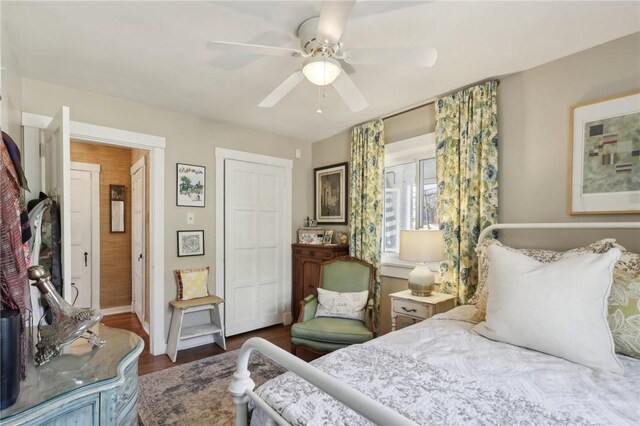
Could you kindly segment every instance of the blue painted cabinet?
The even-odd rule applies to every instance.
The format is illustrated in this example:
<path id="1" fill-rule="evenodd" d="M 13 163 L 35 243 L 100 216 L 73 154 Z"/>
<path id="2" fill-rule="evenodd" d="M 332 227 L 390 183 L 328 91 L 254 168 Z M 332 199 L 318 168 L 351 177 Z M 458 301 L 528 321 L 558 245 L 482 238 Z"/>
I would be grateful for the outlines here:
<path id="1" fill-rule="evenodd" d="M 101 348 L 95 348 L 81 339 L 64 349 L 64 354 L 39 367 L 31 366 L 26 380 L 21 383 L 20 396 L 15 404 L 0 412 L 0 425 L 84 426 L 91 425 L 109 426 L 114 425 L 137 425 L 138 369 L 138 358 L 144 346 L 142 338 L 128 331 L 106 327 L 100 323 L 96 331 L 106 343 Z"/>

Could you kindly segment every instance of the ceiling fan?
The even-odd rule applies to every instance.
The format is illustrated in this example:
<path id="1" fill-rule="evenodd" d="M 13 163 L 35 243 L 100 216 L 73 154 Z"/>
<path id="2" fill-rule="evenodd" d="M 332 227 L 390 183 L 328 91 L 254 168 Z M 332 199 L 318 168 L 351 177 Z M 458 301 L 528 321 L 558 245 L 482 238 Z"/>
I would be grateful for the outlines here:
<path id="1" fill-rule="evenodd" d="M 356 112 L 364 109 L 369 105 L 348 74 L 352 72 L 351 64 L 380 64 L 391 63 L 395 65 L 430 67 L 435 64 L 437 57 L 437 50 L 433 48 L 404 49 L 400 48 L 360 49 L 344 50 L 341 38 L 346 24 L 356 1 L 345 1 L 325 0 L 322 4 L 320 16 L 308 19 L 299 26 L 297 34 L 301 42 L 301 49 L 219 41 L 209 41 L 207 45 L 208 49 L 237 53 L 286 57 L 296 57 L 305 58 L 302 68 L 295 71 L 264 99 L 258 106 L 267 108 L 274 106 L 300 83 L 305 78 L 313 84 L 320 86 L 332 85 L 338 94 L 352 111 Z"/>

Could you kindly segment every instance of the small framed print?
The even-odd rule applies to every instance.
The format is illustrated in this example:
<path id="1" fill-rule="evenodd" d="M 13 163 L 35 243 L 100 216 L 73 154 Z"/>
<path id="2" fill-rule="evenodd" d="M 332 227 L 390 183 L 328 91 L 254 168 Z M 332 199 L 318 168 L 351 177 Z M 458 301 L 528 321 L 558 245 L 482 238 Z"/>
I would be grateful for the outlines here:
<path id="1" fill-rule="evenodd" d="M 197 230 L 195 231 L 177 231 L 177 243 L 178 257 L 193 256 L 199 256 L 204 255 L 204 230 Z"/>
<path id="2" fill-rule="evenodd" d="M 347 162 L 314 169 L 315 175 L 314 183 L 315 193 L 315 216 L 318 224 L 347 224 L 347 183 L 348 164 Z"/>
<path id="3" fill-rule="evenodd" d="M 206 172 L 205 167 L 201 166 L 187 164 L 177 163 L 176 202 L 176 206 L 205 207 L 205 182 Z"/>
<path id="4" fill-rule="evenodd" d="M 125 233 L 125 195 L 126 187 L 123 185 L 109 185 L 110 189 L 110 233 Z"/>
<path id="5" fill-rule="evenodd" d="M 323 244 L 331 244 L 332 242 L 334 230 L 326 230 L 323 239 Z"/>
<path id="6" fill-rule="evenodd" d="M 582 214 L 609 214 L 640 213 L 640 89 L 632 92 L 625 93 L 572 106 L 570 110 L 571 130 L 571 151 L 570 164 L 569 213 L 573 215 Z"/>
<path id="7" fill-rule="evenodd" d="M 300 228 L 298 231 L 298 244 L 323 244 L 324 234 L 325 236 L 325 230 L 321 228 L 313 227 L 308 227 L 304 228 Z"/>

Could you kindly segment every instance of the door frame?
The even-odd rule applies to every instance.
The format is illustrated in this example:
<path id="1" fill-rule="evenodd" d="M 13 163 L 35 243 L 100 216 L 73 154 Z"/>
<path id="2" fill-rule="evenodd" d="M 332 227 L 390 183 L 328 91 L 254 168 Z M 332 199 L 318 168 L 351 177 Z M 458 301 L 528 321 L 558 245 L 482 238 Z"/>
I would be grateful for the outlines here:
<path id="1" fill-rule="evenodd" d="M 284 249 L 284 268 L 283 309 L 282 318 L 284 324 L 290 322 L 291 314 L 291 241 L 292 229 L 291 225 L 292 209 L 292 178 L 293 160 L 216 147 L 215 149 L 216 167 L 215 189 L 216 193 L 215 202 L 215 236 L 216 294 L 224 299 L 225 295 L 225 271 L 224 267 L 225 247 L 224 233 L 225 229 L 225 210 L 224 201 L 225 173 L 224 162 L 228 159 L 280 167 L 285 168 L 285 181 L 284 198 L 285 204 L 284 223 L 288 225 L 284 227 L 282 238 Z M 221 305 L 221 317 L 224 324 L 226 319 L 224 305 Z"/>
<path id="2" fill-rule="evenodd" d="M 150 317 L 150 351 L 152 355 L 166 354 L 165 319 L 168 315 L 168 304 L 165 300 L 164 251 L 165 243 L 165 158 L 166 138 L 162 137 L 74 121 L 70 121 L 70 137 L 88 142 L 134 148 L 145 149 L 149 151 L 149 157 L 150 189 L 149 193 L 150 213 L 150 245 L 149 249 L 150 269 L 150 304 L 151 308 Z M 52 118 L 44 115 L 22 112 L 22 126 L 44 129 L 51 122 Z"/>
<path id="3" fill-rule="evenodd" d="M 130 169 L 130 173 L 131 177 L 141 169 L 142 169 L 142 178 L 143 182 L 142 189 L 143 194 L 142 199 L 142 220 L 143 218 L 142 231 L 143 263 L 142 274 L 142 316 L 141 323 L 144 329 L 149 333 L 148 324 L 145 322 L 146 306 L 146 266 L 147 258 L 146 235 L 146 195 L 146 166 L 145 157 L 141 157 Z M 132 264 L 132 299 L 135 293 L 134 284 L 134 277 L 133 266 L 135 261 L 135 255 L 133 251 L 134 243 L 133 235 L 134 233 L 134 228 L 133 213 L 132 214 L 131 220 L 132 228 L 131 232 L 132 256 L 131 260 Z M 135 314 L 135 305 L 132 300 L 131 311 Z M 134 199 L 132 193 L 132 200 L 131 211 L 133 212 L 133 206 Z M 132 180 L 132 191 L 133 189 L 133 178 Z"/>
<path id="4" fill-rule="evenodd" d="M 92 267 L 91 282 L 91 307 L 98 310 L 100 306 L 100 189 L 99 185 L 101 166 L 97 164 L 71 161 L 71 170 L 90 172 L 91 176 L 91 192 L 92 196 L 91 207 L 91 263 Z"/>

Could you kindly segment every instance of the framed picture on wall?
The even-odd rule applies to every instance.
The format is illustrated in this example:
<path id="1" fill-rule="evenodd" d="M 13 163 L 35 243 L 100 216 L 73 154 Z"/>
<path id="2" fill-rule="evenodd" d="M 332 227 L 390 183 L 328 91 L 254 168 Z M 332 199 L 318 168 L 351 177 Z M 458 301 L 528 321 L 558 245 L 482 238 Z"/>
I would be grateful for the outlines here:
<path id="1" fill-rule="evenodd" d="M 347 208 L 348 196 L 347 192 L 348 188 L 346 183 L 348 170 L 348 163 L 347 162 L 314 169 L 314 191 L 315 195 L 314 202 L 315 216 L 318 224 L 347 224 Z"/>
<path id="2" fill-rule="evenodd" d="M 201 166 L 179 163 L 177 163 L 176 202 L 177 206 L 201 207 L 205 207 L 205 180 L 206 174 L 205 167 Z"/>
<path id="3" fill-rule="evenodd" d="M 125 233 L 125 195 L 126 187 L 123 185 L 109 185 L 110 189 L 110 233 Z"/>
<path id="4" fill-rule="evenodd" d="M 640 90 L 634 91 L 575 105 L 570 108 L 571 147 L 570 164 L 569 213 L 573 215 L 582 214 L 609 214 L 640 213 Z"/>
<path id="5" fill-rule="evenodd" d="M 195 231 L 177 231 L 177 239 L 178 257 L 193 256 L 197 256 L 204 255 L 204 230 L 197 230 Z"/>

